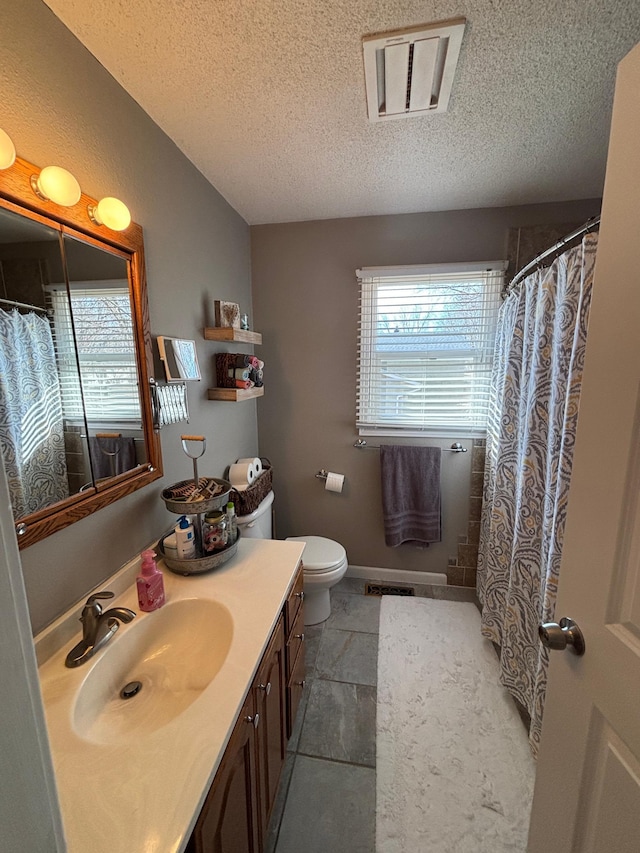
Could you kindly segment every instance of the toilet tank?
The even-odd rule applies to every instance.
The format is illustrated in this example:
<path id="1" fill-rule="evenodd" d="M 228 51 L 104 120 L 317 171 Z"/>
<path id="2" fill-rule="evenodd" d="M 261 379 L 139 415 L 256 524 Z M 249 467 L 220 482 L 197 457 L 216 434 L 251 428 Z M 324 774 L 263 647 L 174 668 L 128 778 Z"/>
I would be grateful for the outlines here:
<path id="1" fill-rule="evenodd" d="M 273 534 L 272 523 L 272 505 L 274 498 L 274 494 L 271 490 L 252 513 L 242 516 L 237 516 L 237 525 L 240 531 L 241 537 L 248 538 L 267 539 L 271 539 Z"/>

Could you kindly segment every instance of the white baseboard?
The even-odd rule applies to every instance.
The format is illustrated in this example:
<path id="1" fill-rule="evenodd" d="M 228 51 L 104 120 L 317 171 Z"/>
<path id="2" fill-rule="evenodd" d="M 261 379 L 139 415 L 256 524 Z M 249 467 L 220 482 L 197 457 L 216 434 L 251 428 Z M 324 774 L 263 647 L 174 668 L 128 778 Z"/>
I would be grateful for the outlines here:
<path id="1" fill-rule="evenodd" d="M 371 580 L 381 580 L 393 582 L 424 584 L 447 585 L 447 575 L 442 573 L 410 571 L 406 570 L 350 565 L 347 568 L 346 576 Z"/>

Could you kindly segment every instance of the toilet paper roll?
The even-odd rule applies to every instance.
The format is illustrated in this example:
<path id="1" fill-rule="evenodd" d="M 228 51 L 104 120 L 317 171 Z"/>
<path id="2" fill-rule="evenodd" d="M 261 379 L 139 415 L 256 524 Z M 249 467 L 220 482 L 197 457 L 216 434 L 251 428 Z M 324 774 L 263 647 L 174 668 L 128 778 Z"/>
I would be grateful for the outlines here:
<path id="1" fill-rule="evenodd" d="M 341 493 L 344 485 L 344 475 L 342 474 L 332 472 L 328 472 L 325 485 L 325 489 L 328 491 Z"/>
<path id="2" fill-rule="evenodd" d="M 250 463 L 253 465 L 256 479 L 262 473 L 263 469 L 262 461 L 258 456 L 253 458 L 242 458 L 237 460 L 237 463 Z"/>
<path id="3" fill-rule="evenodd" d="M 255 470 L 252 462 L 239 462 L 230 466 L 229 473 L 229 482 L 235 487 L 243 487 L 245 488 L 253 483 L 256 477 Z"/>

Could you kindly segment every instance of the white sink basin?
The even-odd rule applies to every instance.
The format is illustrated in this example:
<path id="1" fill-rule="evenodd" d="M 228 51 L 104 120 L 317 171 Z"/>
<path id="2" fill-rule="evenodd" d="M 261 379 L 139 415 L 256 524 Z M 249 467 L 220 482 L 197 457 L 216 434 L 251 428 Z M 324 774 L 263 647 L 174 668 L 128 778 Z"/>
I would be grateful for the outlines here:
<path id="1" fill-rule="evenodd" d="M 97 656 L 81 686 L 72 710 L 72 726 L 77 735 L 96 744 L 118 743 L 154 731 L 170 722 L 187 709 L 203 692 L 221 669 L 229 651 L 233 634 L 233 618 L 226 606 L 212 599 L 184 599 L 168 603 L 160 610 L 139 616 L 125 629 L 121 628 Z M 140 682 L 141 687 L 130 699 L 121 698 L 121 690 L 131 682 Z"/>

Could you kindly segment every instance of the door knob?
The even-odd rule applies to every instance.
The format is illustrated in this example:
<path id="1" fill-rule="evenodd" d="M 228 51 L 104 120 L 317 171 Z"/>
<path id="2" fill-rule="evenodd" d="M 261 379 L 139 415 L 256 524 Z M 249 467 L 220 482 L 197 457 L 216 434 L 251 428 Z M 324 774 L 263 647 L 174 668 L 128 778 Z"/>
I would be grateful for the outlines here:
<path id="1" fill-rule="evenodd" d="M 540 640 L 544 646 L 552 650 L 564 650 L 568 647 L 575 654 L 581 657 L 585 652 L 585 642 L 583 634 L 577 624 L 571 618 L 563 617 L 559 623 L 552 622 L 540 624 L 538 631 Z"/>

